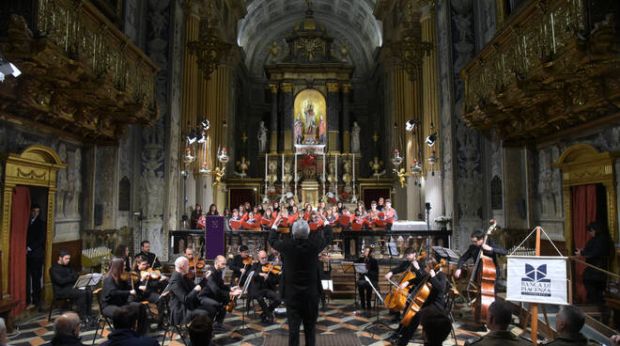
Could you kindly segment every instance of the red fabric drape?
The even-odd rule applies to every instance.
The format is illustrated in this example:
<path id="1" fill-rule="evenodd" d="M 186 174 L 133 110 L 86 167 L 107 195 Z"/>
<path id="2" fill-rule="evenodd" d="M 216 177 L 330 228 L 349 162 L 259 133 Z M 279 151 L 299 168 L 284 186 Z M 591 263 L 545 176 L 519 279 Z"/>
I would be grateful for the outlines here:
<path id="1" fill-rule="evenodd" d="M 596 221 L 596 211 L 597 207 L 596 190 L 596 184 L 574 186 L 572 192 L 572 225 L 574 249 L 582 249 L 590 238 L 586 228 L 589 223 Z M 582 303 L 586 303 L 587 294 L 582 282 L 585 265 L 579 263 L 575 263 L 575 275 L 574 279 L 575 285 L 575 289 L 574 296 L 575 302 Z"/>
<path id="2" fill-rule="evenodd" d="M 14 188 L 12 199 L 11 222 L 9 260 L 9 293 L 14 301 L 19 302 L 12 311 L 13 316 L 20 313 L 26 308 L 26 248 L 27 234 L 29 222 L 30 204 L 30 190 L 26 187 L 19 186 Z"/>

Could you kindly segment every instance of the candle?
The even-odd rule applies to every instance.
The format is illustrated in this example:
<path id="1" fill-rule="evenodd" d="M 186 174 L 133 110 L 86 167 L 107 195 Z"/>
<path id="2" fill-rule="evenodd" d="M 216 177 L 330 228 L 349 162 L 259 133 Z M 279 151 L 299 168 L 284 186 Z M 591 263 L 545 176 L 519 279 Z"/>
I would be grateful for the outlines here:
<path id="1" fill-rule="evenodd" d="M 334 186 L 335 191 L 334 192 L 337 197 L 338 190 L 336 189 L 338 189 L 337 184 L 338 186 L 338 156 L 339 155 L 335 154 L 335 188 Z"/>

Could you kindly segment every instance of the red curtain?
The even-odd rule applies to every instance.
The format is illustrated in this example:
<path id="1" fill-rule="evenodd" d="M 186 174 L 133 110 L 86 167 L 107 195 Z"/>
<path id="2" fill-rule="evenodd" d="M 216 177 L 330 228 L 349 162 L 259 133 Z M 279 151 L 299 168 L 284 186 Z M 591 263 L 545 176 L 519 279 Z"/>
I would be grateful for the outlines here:
<path id="1" fill-rule="evenodd" d="M 26 308 L 26 249 L 27 233 L 29 224 L 30 204 L 30 192 L 28 187 L 19 186 L 14 188 L 12 199 L 11 222 L 9 264 L 9 293 L 13 299 L 18 303 L 12 311 L 13 316 L 20 313 Z"/>
<path id="2" fill-rule="evenodd" d="M 590 238 L 586 228 L 589 223 L 595 222 L 597 217 L 596 212 L 597 207 L 596 188 L 596 184 L 584 185 L 572 187 L 572 225 L 574 249 L 582 249 Z M 586 266 L 579 263 L 575 263 L 575 275 L 574 280 L 575 286 L 574 298 L 576 303 L 586 303 L 587 294 L 582 282 L 583 272 Z"/>

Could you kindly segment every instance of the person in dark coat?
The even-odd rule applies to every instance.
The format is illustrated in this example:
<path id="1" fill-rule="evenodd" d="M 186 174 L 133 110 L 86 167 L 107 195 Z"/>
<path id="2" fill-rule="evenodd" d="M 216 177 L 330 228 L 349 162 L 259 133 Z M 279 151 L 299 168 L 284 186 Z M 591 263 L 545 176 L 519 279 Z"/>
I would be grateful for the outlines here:
<path id="1" fill-rule="evenodd" d="M 46 226 L 40 215 L 41 210 L 39 205 L 34 204 L 31 209 L 30 220 L 27 233 L 27 254 L 26 263 L 27 275 L 26 279 L 27 287 L 26 303 L 29 305 L 31 304 L 41 309 L 41 287 L 46 239 Z"/>
<path id="2" fill-rule="evenodd" d="M 417 254 L 414 248 L 409 247 L 404 251 L 405 259 L 399 263 L 396 267 L 390 269 L 390 271 L 385 275 L 385 279 L 389 281 L 395 275 L 409 271 L 412 271 L 412 262 L 417 259 Z M 400 311 L 396 310 L 390 310 L 390 314 L 393 317 L 394 321 L 400 321 Z"/>
<path id="3" fill-rule="evenodd" d="M 604 270 L 608 270 L 608 262 L 613 249 L 613 242 L 608 232 L 601 224 L 596 223 L 592 223 L 587 226 L 587 231 L 592 238 L 588 241 L 583 249 L 576 249 L 575 254 L 579 256 L 583 256 L 588 264 L 595 266 Z M 583 283 L 587 292 L 587 303 L 594 304 L 600 305 L 604 304 L 603 294 L 606 288 L 607 275 L 605 273 L 588 266 L 584 269 L 583 276 Z"/>
<path id="4" fill-rule="evenodd" d="M 170 278 L 167 290 L 170 295 L 170 300 L 169 305 L 171 317 L 171 322 L 176 325 L 187 323 L 193 318 L 198 315 L 209 313 L 205 307 L 201 307 L 198 298 L 199 293 L 203 287 L 194 283 L 194 280 L 188 277 L 189 267 L 189 262 L 187 258 L 182 256 L 175 260 L 175 270 Z"/>
<path id="5" fill-rule="evenodd" d="M 371 285 L 365 278 L 366 276 L 371 281 L 373 286 L 377 288 L 378 282 L 379 268 L 377 260 L 372 257 L 373 247 L 366 247 L 363 252 L 363 256 L 355 261 L 357 263 L 365 263 L 367 272 L 366 274 L 359 274 L 357 280 L 357 285 L 359 293 L 362 309 L 366 310 L 371 308 L 371 300 L 373 291 Z"/>
<path id="6" fill-rule="evenodd" d="M 250 272 L 254 272 L 249 288 L 249 297 L 258 301 L 262 311 L 261 316 L 261 321 L 264 323 L 270 323 L 274 321 L 273 311 L 280 305 L 281 301 L 277 289 L 279 278 L 278 274 L 272 272 L 265 272 L 262 268 L 266 268 L 270 265 L 266 251 L 262 250 L 258 252 L 258 262 L 251 267 Z"/>
<path id="7" fill-rule="evenodd" d="M 145 318 L 145 314 L 140 311 L 141 307 L 134 305 L 126 305 L 116 310 L 112 318 L 113 326 L 114 328 L 108 336 L 108 340 L 101 345 L 107 346 L 159 346 L 159 342 L 152 337 L 144 336 L 137 332 L 140 319 Z"/>
<path id="8" fill-rule="evenodd" d="M 130 281 L 132 278 L 126 278 L 124 273 L 124 259 L 115 257 L 111 260 L 109 272 L 103 281 L 101 304 L 102 309 L 101 313 L 108 318 L 113 318 L 115 312 L 126 305 L 130 305 L 139 309 L 145 306 L 135 301 L 137 292 L 131 285 Z M 140 319 L 139 332 L 144 334 L 148 326 L 145 319 Z"/>
<path id="9" fill-rule="evenodd" d="M 71 258 L 70 254 L 64 250 L 60 250 L 57 261 L 50 269 L 50 275 L 54 291 L 55 298 L 62 299 L 70 299 L 77 305 L 81 320 L 87 321 L 91 319 L 92 295 L 90 288 L 82 289 L 75 288 L 74 286 L 79 276 L 69 265 Z"/>
<path id="10" fill-rule="evenodd" d="M 232 271 L 233 273 L 231 277 L 231 285 L 237 284 L 241 287 L 243 285 L 247 270 L 249 269 L 252 263 L 252 259 L 249 255 L 249 248 L 245 245 L 241 245 L 239 248 L 239 254 L 235 255 L 231 261 L 228 266 Z"/>
<path id="11" fill-rule="evenodd" d="M 512 320 L 512 312 L 513 308 L 510 302 L 496 300 L 489 306 L 486 323 L 489 331 L 486 335 L 470 343 L 466 343 L 466 345 L 477 346 L 494 346 L 498 345 L 509 346 L 524 346 L 531 345 L 532 343 L 513 334 L 508 328 Z"/>
<path id="12" fill-rule="evenodd" d="M 281 240 L 276 228 L 280 221 L 277 217 L 269 237 L 269 244 L 281 253 L 283 264 L 283 270 L 280 291 L 287 308 L 287 316 L 289 327 L 289 346 L 299 346 L 299 331 L 302 322 L 304 327 L 305 341 L 306 346 L 314 346 L 316 342 L 315 327 L 318 316 L 319 303 L 321 287 L 319 259 L 319 254 L 332 240 L 332 228 L 326 227 L 310 234 L 310 227 L 306 221 L 298 220 L 292 225 L 291 238 Z"/>
<path id="13" fill-rule="evenodd" d="M 424 268 L 421 268 L 417 260 L 412 261 L 412 265 L 415 278 L 401 284 L 402 289 L 408 286 L 414 287 L 410 291 L 407 301 L 411 302 L 417 293 L 421 284 L 430 283 L 431 287 L 429 295 L 422 305 L 421 309 L 412 319 L 408 326 L 400 324 L 396 332 L 391 338 L 396 341 L 396 344 L 400 346 L 406 346 L 419 325 L 421 316 L 425 308 L 431 306 L 440 311 L 444 312 L 446 307 L 446 295 L 448 288 L 448 281 L 447 276 L 443 273 L 442 268 L 435 268 L 437 262 L 432 256 L 427 258 Z M 403 311 L 404 316 L 408 310 L 410 303 L 408 303 Z"/>
<path id="14" fill-rule="evenodd" d="M 485 232 L 481 230 L 477 230 L 471 233 L 471 244 L 463 255 L 459 258 L 454 276 L 458 279 L 461 274 L 461 269 L 470 258 L 474 261 L 478 258 L 480 250 L 482 249 L 484 255 L 492 258 L 496 268 L 496 276 L 498 279 L 500 272 L 500 267 L 498 264 L 498 256 L 503 256 L 507 255 L 507 250 L 496 244 L 490 239 L 488 239 L 486 244 L 484 244 Z M 482 266 L 479 264 L 475 271 L 479 270 Z"/>
<path id="15" fill-rule="evenodd" d="M 215 258 L 214 263 L 214 268 L 213 273 L 207 276 L 201 284 L 202 288 L 198 295 L 199 300 L 201 305 L 209 308 L 209 310 L 216 309 L 213 320 L 215 321 L 215 329 L 223 329 L 223 321 L 226 315 L 225 307 L 234 297 L 238 297 L 242 293 L 240 288 L 237 286 L 232 287 L 224 283 L 223 276 L 223 271 L 227 265 L 226 257 L 220 255 Z"/>
<path id="16" fill-rule="evenodd" d="M 79 334 L 80 334 L 80 319 L 76 313 L 72 312 L 67 312 L 56 318 L 54 325 L 54 329 L 55 331 L 54 336 L 50 342 L 43 346 L 86 346 L 81 341 Z"/>
<path id="17" fill-rule="evenodd" d="M 586 346 L 595 344 L 586 338 L 581 332 L 582 329 L 585 323 L 586 316 L 579 308 L 573 305 L 561 306 L 556 318 L 556 325 L 557 337 L 552 341 L 546 344 L 549 346 Z"/>
<path id="18" fill-rule="evenodd" d="M 141 251 L 133 257 L 135 259 L 140 256 L 144 257 L 147 261 L 150 268 L 156 269 L 161 268 L 161 264 L 157 258 L 156 254 L 150 252 L 150 242 L 147 240 L 143 240 L 140 247 Z"/>

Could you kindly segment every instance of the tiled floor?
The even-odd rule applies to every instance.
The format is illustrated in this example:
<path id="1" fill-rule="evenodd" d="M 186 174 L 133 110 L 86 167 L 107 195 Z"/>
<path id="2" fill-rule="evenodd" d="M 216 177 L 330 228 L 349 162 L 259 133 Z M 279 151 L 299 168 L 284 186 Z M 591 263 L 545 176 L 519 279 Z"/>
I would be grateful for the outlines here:
<path id="1" fill-rule="evenodd" d="M 381 346 L 390 344 L 386 340 L 397 325 L 391 322 L 386 310 L 382 309 L 378 316 L 374 315 L 367 317 L 357 314 L 351 299 L 331 301 L 326 311 L 321 311 L 317 326 L 318 332 L 323 334 L 338 333 L 355 333 L 363 345 Z M 268 325 L 261 324 L 257 316 L 251 313 L 249 317 L 244 318 L 242 310 L 238 309 L 226 317 L 225 324 L 228 328 L 226 332 L 215 335 L 215 345 L 263 345 L 266 333 L 288 334 L 288 327 L 284 316 L 278 316 L 274 324 Z M 9 340 L 10 344 L 15 346 L 30 345 L 40 345 L 50 340 L 53 335 L 53 325 L 47 322 L 47 314 L 36 314 L 28 321 L 16 322 L 16 330 Z M 479 335 L 462 328 L 463 324 L 458 321 L 454 324 L 459 345 L 463 345 L 465 340 L 475 338 Z M 81 332 L 83 344 L 91 344 L 94 336 L 94 329 Z M 184 345 L 176 334 L 172 343 L 167 338 L 166 345 Z M 95 344 L 101 344 L 109 332 L 106 328 L 102 337 L 98 334 Z M 418 333 L 415 339 L 409 344 L 414 345 L 422 344 Z M 152 332 L 161 342 L 163 334 L 162 330 Z M 453 345 L 455 340 L 450 336 L 444 344 Z"/>

